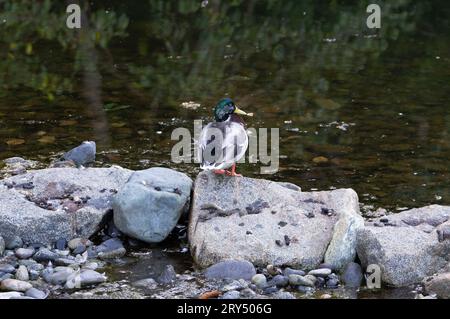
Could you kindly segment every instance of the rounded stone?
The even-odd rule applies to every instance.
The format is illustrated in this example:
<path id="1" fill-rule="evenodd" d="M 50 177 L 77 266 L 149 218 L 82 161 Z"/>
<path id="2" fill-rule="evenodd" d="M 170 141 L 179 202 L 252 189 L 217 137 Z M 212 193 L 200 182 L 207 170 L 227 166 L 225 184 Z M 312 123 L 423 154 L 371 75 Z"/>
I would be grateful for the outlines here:
<path id="1" fill-rule="evenodd" d="M 315 286 L 314 282 L 304 276 L 296 275 L 297 274 L 292 274 L 288 276 L 289 280 L 289 284 L 293 286 L 304 286 L 313 287 Z"/>
<path id="2" fill-rule="evenodd" d="M 252 277 L 251 282 L 257 286 L 257 287 L 261 289 L 265 287 L 267 284 L 267 278 L 262 274 L 257 274 Z"/>
<path id="3" fill-rule="evenodd" d="M 192 180 L 186 175 L 171 169 L 159 167 L 156 167 L 145 170 L 134 172 L 126 183 L 119 191 L 113 199 L 114 223 L 120 231 L 134 238 L 150 243 L 155 243 L 163 241 L 175 227 L 190 198 L 192 184 Z"/>
<path id="4" fill-rule="evenodd" d="M 1 282 L 0 288 L 5 291 L 13 291 L 24 292 L 33 287 L 32 286 L 31 284 L 27 282 L 15 279 L 6 279 Z"/>
<path id="5" fill-rule="evenodd" d="M 15 276 L 17 280 L 26 281 L 30 280 L 29 279 L 29 274 L 27 269 L 26 266 L 22 265 L 20 265 L 16 271 Z"/>
<path id="6" fill-rule="evenodd" d="M 16 249 L 15 254 L 17 258 L 22 259 L 27 259 L 33 256 L 34 252 L 35 252 L 34 248 L 30 247 L 31 248 L 20 248 Z"/>
<path id="7" fill-rule="evenodd" d="M 332 273 L 332 270 L 328 268 L 323 268 L 319 269 L 311 270 L 308 274 L 308 275 L 312 275 L 316 277 L 326 277 Z"/>
<path id="8" fill-rule="evenodd" d="M 361 266 L 357 263 L 351 262 L 346 266 L 342 275 L 342 280 L 346 287 L 355 288 L 361 287 L 360 286 L 363 279 L 363 274 Z"/>
<path id="9" fill-rule="evenodd" d="M 240 260 L 225 260 L 207 268 L 205 271 L 205 277 L 208 279 L 241 279 L 250 280 L 256 273 L 255 268 L 251 262 Z"/>
<path id="10" fill-rule="evenodd" d="M 23 242 L 21 238 L 18 236 L 14 236 L 6 240 L 5 238 L 5 247 L 8 249 L 13 250 L 17 248 L 19 248 L 23 246 Z"/>
<path id="11" fill-rule="evenodd" d="M 240 299 L 240 292 L 235 290 L 230 290 L 232 291 L 228 291 L 221 296 L 220 299 Z"/>
<path id="12" fill-rule="evenodd" d="M 25 296 L 27 296 L 36 299 L 45 299 L 47 296 L 48 295 L 44 292 L 38 289 L 34 288 L 30 288 L 25 292 Z"/>

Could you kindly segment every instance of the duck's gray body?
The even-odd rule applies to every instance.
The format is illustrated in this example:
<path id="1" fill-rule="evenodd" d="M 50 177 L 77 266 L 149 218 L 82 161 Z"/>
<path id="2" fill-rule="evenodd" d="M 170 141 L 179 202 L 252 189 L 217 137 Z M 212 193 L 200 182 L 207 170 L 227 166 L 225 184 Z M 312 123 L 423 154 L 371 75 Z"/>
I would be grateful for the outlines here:
<path id="1" fill-rule="evenodd" d="M 212 170 L 225 169 L 229 168 L 243 157 L 248 147 L 248 138 L 244 123 L 240 117 L 236 115 L 231 115 L 228 120 L 221 122 L 213 122 L 206 125 L 201 132 L 199 139 L 198 155 L 201 160 L 201 169 L 208 170 Z"/>

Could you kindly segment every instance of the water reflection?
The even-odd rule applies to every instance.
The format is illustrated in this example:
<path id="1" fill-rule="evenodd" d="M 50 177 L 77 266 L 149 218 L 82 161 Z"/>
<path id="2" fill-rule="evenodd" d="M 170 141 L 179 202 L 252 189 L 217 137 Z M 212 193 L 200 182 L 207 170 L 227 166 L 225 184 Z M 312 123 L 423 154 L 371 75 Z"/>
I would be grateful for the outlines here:
<path id="1" fill-rule="evenodd" d="M 294 182 L 306 190 L 351 187 L 357 190 L 363 202 L 392 209 L 438 203 L 449 204 L 450 115 L 447 108 L 449 71 L 448 13 L 450 7 L 445 1 L 415 2 L 406 0 L 382 2 L 382 28 L 375 32 L 364 27 L 367 3 L 347 4 L 325 1 L 211 1 L 203 8 L 198 1 L 184 0 L 175 2 L 152 0 L 129 4 L 114 0 L 106 4 L 81 2 L 84 14 L 82 31 L 76 32 L 65 27 L 65 8 L 62 3 L 46 0 L 39 3 L 7 0 L 0 2 L 0 150 L 2 158 L 19 155 L 46 161 L 57 153 L 86 139 L 98 141 L 99 161 L 135 168 L 163 165 L 178 168 L 194 176 L 199 169 L 192 164 L 171 164 L 170 156 L 172 128 L 181 126 L 192 128 L 194 119 L 210 119 L 212 105 L 223 96 L 231 96 L 256 117 L 248 124 L 254 127 L 280 127 L 281 170 L 269 178 Z M 247 164 L 242 167 L 243 174 L 258 176 L 259 166 Z M 193 101 L 201 105 L 195 109 L 182 107 L 182 102 Z"/>

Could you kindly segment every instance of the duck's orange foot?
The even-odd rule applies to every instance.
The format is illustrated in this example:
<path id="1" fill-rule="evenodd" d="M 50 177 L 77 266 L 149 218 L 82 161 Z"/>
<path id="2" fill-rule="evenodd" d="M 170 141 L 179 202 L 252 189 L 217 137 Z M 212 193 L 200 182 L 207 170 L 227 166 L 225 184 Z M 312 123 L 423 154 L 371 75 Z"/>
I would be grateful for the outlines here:
<path id="1" fill-rule="evenodd" d="M 213 171 L 215 172 L 213 173 L 217 174 L 221 174 L 221 175 L 229 173 L 228 171 L 222 169 L 218 169 Z"/>
<path id="2" fill-rule="evenodd" d="M 226 175 L 231 176 L 238 177 L 242 177 L 242 175 L 237 173 L 234 171 L 226 171 Z"/>

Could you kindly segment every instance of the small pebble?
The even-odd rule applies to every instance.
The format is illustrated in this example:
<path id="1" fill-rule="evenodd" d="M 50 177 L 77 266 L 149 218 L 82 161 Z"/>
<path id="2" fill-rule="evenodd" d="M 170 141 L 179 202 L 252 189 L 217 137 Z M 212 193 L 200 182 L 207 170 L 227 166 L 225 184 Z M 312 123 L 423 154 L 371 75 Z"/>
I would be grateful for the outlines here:
<path id="1" fill-rule="evenodd" d="M 308 275 L 312 275 L 318 277 L 326 277 L 332 273 L 331 269 L 327 268 L 322 268 L 324 269 L 319 269 L 311 270 L 308 274 Z"/>
<path id="2" fill-rule="evenodd" d="M 15 267 L 9 264 L 0 264 L 0 272 L 3 273 L 11 273 L 15 271 Z"/>
<path id="3" fill-rule="evenodd" d="M 25 292 L 25 296 L 27 296 L 36 299 L 45 299 L 47 296 L 48 295 L 44 292 L 38 289 L 34 288 L 30 288 Z"/>
<path id="4" fill-rule="evenodd" d="M 31 248 L 20 248 L 16 249 L 15 254 L 17 258 L 22 259 L 27 259 L 33 256 L 34 252 L 35 252 L 34 248 L 30 247 Z"/>
<path id="5" fill-rule="evenodd" d="M 27 282 L 15 279 L 6 279 L 1 282 L 0 288 L 5 291 L 13 291 L 24 292 L 33 287 L 32 286 L 31 284 Z"/>
<path id="6" fill-rule="evenodd" d="M 265 287 L 267 285 L 267 281 L 266 277 L 262 274 L 257 274 L 252 277 L 251 282 L 257 286 L 257 287 L 261 289 Z"/>
<path id="7" fill-rule="evenodd" d="M 8 239 L 7 241 L 5 238 L 5 245 L 6 249 L 13 250 L 14 250 L 23 246 L 23 242 L 21 238 L 18 236 L 13 236 L 13 237 Z"/>
<path id="8" fill-rule="evenodd" d="M 16 271 L 15 276 L 17 280 L 26 281 L 30 280 L 29 279 L 29 274 L 27 269 L 26 266 L 22 265 L 20 265 Z"/>

